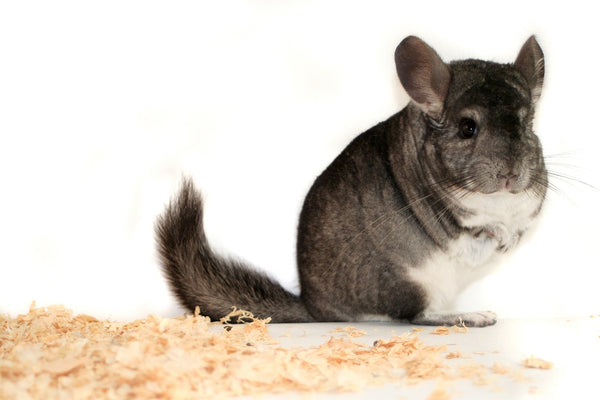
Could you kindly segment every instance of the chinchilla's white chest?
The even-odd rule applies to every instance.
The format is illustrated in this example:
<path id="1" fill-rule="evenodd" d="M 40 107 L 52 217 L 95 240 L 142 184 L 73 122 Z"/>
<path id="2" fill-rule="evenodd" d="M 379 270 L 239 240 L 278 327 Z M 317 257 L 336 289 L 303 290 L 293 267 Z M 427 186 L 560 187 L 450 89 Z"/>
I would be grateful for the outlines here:
<path id="1" fill-rule="evenodd" d="M 457 218 L 459 224 L 466 230 L 458 238 L 451 241 L 445 250 L 441 251 L 450 261 L 457 263 L 465 270 L 481 267 L 497 255 L 508 252 L 517 245 L 522 235 L 531 225 L 538 215 L 542 199 L 527 192 L 515 194 L 504 192 L 489 194 L 472 193 L 460 199 L 460 206 L 466 212 Z"/>
<path id="2" fill-rule="evenodd" d="M 504 193 L 497 193 L 489 195 L 477 194 L 463 197 L 460 204 L 467 212 L 464 216 L 456 218 L 465 229 L 463 233 L 448 243 L 445 249 L 440 249 L 429 256 L 422 265 L 410 271 L 411 278 L 422 286 L 427 294 L 431 310 L 444 310 L 451 304 L 459 293 L 470 283 L 490 273 L 498 260 L 508 251 L 516 246 L 521 236 L 533 222 L 539 211 L 541 200 L 525 193 L 516 194 Z"/>

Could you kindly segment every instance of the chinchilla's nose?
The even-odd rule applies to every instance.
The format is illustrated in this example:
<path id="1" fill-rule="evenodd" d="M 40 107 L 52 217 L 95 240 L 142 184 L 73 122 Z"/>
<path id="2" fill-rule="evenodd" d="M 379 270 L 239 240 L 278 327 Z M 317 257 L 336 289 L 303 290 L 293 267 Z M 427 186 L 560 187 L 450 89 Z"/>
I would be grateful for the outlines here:
<path id="1" fill-rule="evenodd" d="M 519 178 L 519 174 L 515 171 L 513 169 L 505 168 L 497 174 L 497 186 L 498 190 L 502 190 L 511 191 L 514 187 Z"/>

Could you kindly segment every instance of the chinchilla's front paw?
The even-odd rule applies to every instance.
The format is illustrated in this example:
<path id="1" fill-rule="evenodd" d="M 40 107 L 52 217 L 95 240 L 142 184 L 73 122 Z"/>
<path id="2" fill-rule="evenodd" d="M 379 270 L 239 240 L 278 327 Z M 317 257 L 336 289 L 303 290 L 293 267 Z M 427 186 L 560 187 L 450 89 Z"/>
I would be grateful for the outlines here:
<path id="1" fill-rule="evenodd" d="M 487 225 L 480 227 L 472 228 L 471 231 L 472 235 L 477 239 L 482 240 L 490 239 L 495 240 L 498 244 L 496 251 L 504 253 L 515 247 L 519 240 L 520 236 L 519 234 L 510 232 L 504 224 L 495 224 L 493 225 Z"/>

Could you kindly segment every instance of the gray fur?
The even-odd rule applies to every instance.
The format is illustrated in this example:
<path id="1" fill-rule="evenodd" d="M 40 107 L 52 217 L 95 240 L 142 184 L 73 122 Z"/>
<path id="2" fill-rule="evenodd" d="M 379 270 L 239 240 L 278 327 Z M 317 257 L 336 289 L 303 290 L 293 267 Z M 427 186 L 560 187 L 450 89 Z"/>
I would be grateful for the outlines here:
<path id="1" fill-rule="evenodd" d="M 534 110 L 543 82 L 543 54 L 533 35 L 524 45 L 514 65 L 471 60 L 444 63 L 433 49 L 416 37 L 408 37 L 399 44 L 395 54 L 399 78 L 412 100 L 403 110 L 358 136 L 316 180 L 305 200 L 298 228 L 297 257 L 301 289 L 300 299 L 291 295 L 271 279 L 240 264 L 221 259 L 211 251 L 202 230 L 202 206 L 200 197 L 189 181 L 185 181 L 182 191 L 157 223 L 158 242 L 164 270 L 176 295 L 191 310 L 196 304 L 211 318 L 219 318 L 229 311 L 231 306 L 246 308 L 260 316 L 272 316 L 274 321 L 354 321 L 368 315 L 379 315 L 426 324 L 447 323 L 465 318 L 468 325 L 490 325 L 496 318 L 486 313 L 451 314 L 429 313 L 433 301 L 431 289 L 412 276 L 440 254 L 453 254 L 458 239 L 491 249 L 495 256 L 512 248 L 537 214 L 545 196 L 547 181 L 541 146 L 532 129 Z M 497 194 L 526 194 L 535 209 L 517 226 L 505 226 L 501 220 L 472 225 L 472 221 L 488 221 L 472 205 L 472 197 L 485 199 Z M 464 134 L 469 119 L 477 125 L 476 136 L 467 139 Z"/>

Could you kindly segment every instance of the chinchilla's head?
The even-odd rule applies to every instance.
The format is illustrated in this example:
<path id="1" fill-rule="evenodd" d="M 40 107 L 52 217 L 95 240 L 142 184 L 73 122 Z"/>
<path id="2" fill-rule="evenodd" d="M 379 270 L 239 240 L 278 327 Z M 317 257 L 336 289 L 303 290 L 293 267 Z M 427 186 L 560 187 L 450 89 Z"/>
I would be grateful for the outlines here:
<path id="1" fill-rule="evenodd" d="M 410 36 L 403 40 L 396 49 L 395 58 L 398 75 L 403 86 L 420 112 L 423 122 L 417 125 L 425 127 L 421 137 L 423 154 L 418 156 L 427 166 L 434 181 L 448 188 L 457 188 L 471 192 L 487 193 L 504 192 L 516 193 L 528 190 L 543 198 L 547 181 L 541 145 L 532 128 L 535 105 L 540 96 L 544 75 L 544 59 L 542 51 L 533 35 L 525 42 L 513 64 L 501 64 L 476 60 L 467 60 L 444 63 L 435 51 L 418 37 Z"/>

